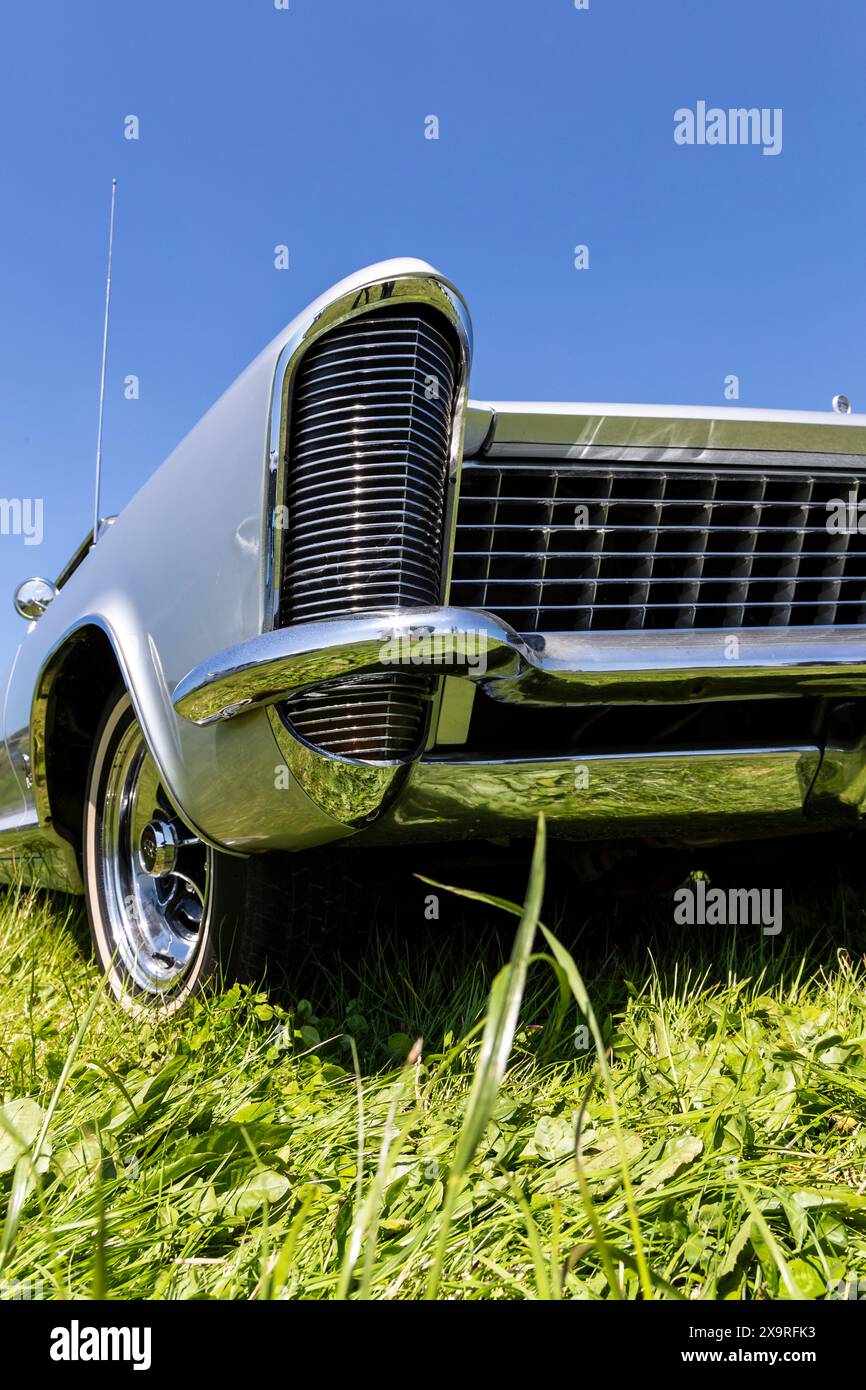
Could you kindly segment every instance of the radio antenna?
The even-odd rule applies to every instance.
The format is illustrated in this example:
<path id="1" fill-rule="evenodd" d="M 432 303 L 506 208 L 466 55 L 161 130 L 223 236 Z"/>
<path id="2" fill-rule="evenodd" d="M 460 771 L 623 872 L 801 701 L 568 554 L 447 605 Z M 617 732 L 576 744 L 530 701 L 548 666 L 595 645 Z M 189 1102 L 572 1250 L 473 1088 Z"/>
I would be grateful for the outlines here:
<path id="1" fill-rule="evenodd" d="M 99 537 L 100 513 L 100 496 L 105 386 L 108 342 L 113 246 L 117 181 L 114 177 L 112 185 L 108 251 L 108 261 L 105 298 L 103 339 L 100 380 L 98 424 L 96 454 L 95 495 L 93 533 L 93 545 L 95 546 Z"/>

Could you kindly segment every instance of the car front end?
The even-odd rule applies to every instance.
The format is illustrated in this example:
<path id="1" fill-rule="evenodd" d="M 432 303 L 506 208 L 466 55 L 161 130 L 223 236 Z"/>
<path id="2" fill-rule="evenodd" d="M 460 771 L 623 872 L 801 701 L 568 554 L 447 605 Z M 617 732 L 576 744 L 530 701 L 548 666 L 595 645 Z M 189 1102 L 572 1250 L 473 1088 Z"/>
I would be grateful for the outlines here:
<path id="1" fill-rule="evenodd" d="M 863 814 L 866 723 L 866 547 L 858 507 L 866 454 L 866 422 L 853 415 L 652 406 L 475 402 L 468 400 L 472 339 L 468 313 L 454 287 L 419 262 L 375 267 L 361 287 L 339 288 L 278 357 L 270 415 L 261 630 L 197 663 L 175 686 L 171 700 L 182 721 L 201 727 L 266 715 L 289 776 L 342 835 L 374 843 L 530 834 L 540 811 L 554 837 L 727 839 L 855 825 Z"/>

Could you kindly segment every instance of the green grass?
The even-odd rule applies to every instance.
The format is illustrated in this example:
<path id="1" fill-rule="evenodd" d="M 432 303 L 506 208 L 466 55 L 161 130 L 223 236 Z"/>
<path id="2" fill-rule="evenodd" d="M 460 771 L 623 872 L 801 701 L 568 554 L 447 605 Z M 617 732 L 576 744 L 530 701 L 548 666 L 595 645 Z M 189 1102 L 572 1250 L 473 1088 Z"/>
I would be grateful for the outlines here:
<path id="1" fill-rule="evenodd" d="M 443 920 L 369 937 L 355 960 L 309 963 L 284 1009 L 254 990 L 231 988 L 172 1021 L 135 1024 L 100 995 L 80 909 L 62 899 L 10 890 L 0 901 L 0 1290 L 34 1284 L 47 1297 L 182 1298 L 821 1298 L 841 1279 L 866 1280 L 866 1007 L 862 953 L 864 918 L 857 898 L 838 884 L 821 901 L 794 900 L 779 938 L 672 926 L 670 904 L 604 912 L 575 895 L 554 936 L 536 924 L 543 869 L 541 843 L 523 917 L 441 893 Z"/>

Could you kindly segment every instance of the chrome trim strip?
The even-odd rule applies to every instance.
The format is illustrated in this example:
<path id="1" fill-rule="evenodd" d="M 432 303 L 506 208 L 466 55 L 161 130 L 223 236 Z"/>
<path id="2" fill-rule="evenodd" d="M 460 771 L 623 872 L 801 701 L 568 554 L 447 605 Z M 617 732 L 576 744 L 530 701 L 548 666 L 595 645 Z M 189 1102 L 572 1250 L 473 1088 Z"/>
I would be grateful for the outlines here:
<path id="1" fill-rule="evenodd" d="M 495 412 L 495 431 L 486 453 L 527 452 L 527 445 L 549 448 L 561 455 L 580 457 L 584 446 L 636 447 L 642 449 L 756 450 L 819 454 L 843 452 L 862 457 L 866 452 L 866 415 L 839 416 L 829 412 L 750 410 L 738 407 L 702 407 L 636 404 L 473 401 L 474 408 L 486 408 Z"/>
<path id="2" fill-rule="evenodd" d="M 493 698 L 504 702 L 540 705 L 621 701 L 650 702 L 751 697 L 770 694 L 855 695 L 866 693 L 866 627 L 691 630 L 539 635 L 527 640 L 491 614 L 465 609 L 445 608 L 396 610 L 275 630 L 228 649 L 192 670 L 176 687 L 172 700 L 178 713 L 200 726 L 285 700 L 307 687 L 338 677 L 401 669 L 428 669 L 473 680 Z"/>
<path id="3" fill-rule="evenodd" d="M 763 449 L 750 450 L 709 446 L 688 447 L 655 445 L 639 446 L 580 444 L 575 445 L 518 443 L 497 445 L 493 442 L 482 454 L 472 459 L 472 463 L 483 469 L 486 463 L 508 470 L 527 463 L 546 462 L 553 468 L 558 464 L 564 469 L 572 469 L 575 463 L 617 464 L 621 466 L 657 464 L 687 471 L 691 465 L 706 469 L 742 468 L 756 470 L 772 470 L 773 474 L 787 470 L 848 471 L 861 478 L 866 468 L 866 457 L 856 453 L 819 452 Z"/>
<path id="4" fill-rule="evenodd" d="M 279 608 L 279 579 L 282 569 L 283 528 L 277 525 L 277 505 L 285 493 L 284 483 L 291 418 L 292 387 L 300 361 L 314 342 L 326 332 L 385 304 L 421 303 L 439 311 L 454 328 L 460 351 L 449 460 L 449 495 L 446 506 L 443 552 L 443 597 L 447 590 L 456 508 L 456 481 L 462 456 L 473 336 L 469 311 L 455 287 L 431 268 L 399 270 L 387 278 L 377 277 L 334 298 L 322 310 L 308 318 L 283 348 L 276 365 L 269 425 L 269 466 L 263 547 L 263 632 L 274 630 Z"/>
<path id="5" fill-rule="evenodd" d="M 38 832 L 41 828 L 40 820 L 35 810 L 30 810 L 23 813 L 17 813 L 0 817 L 0 857 L 13 852 L 11 845 L 17 845 L 19 836 L 25 836 L 33 832 Z"/>
<path id="6" fill-rule="evenodd" d="M 486 446 L 492 437 L 495 424 L 495 416 L 492 409 L 469 401 L 466 413 L 466 422 L 464 442 L 464 459 L 473 458 L 484 453 Z"/>

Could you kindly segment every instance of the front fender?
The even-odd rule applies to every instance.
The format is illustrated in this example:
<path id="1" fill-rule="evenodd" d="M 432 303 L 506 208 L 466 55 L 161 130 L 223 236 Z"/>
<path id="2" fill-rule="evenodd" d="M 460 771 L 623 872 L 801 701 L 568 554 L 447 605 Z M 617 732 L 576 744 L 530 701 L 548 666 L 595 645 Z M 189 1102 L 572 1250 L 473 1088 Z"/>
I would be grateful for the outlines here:
<path id="1" fill-rule="evenodd" d="M 266 623 L 267 537 L 270 514 L 272 404 L 279 363 L 327 313 L 329 306 L 349 293 L 363 297 L 369 287 L 390 276 L 434 272 L 420 261 L 392 261 L 358 272 L 323 295 L 279 333 L 149 479 L 70 577 L 23 642 L 10 694 L 8 736 L 29 744 L 34 773 L 31 805 L 42 821 L 51 814 L 44 776 L 46 711 L 53 680 L 76 633 L 95 626 L 107 636 L 168 793 L 181 813 L 201 837 L 219 847 L 243 853 L 272 848 L 302 848 L 350 833 L 309 797 L 283 767 L 284 761 L 265 710 L 216 727 L 200 728 L 177 716 L 170 695 L 186 673 L 213 654 L 262 634 Z"/>

